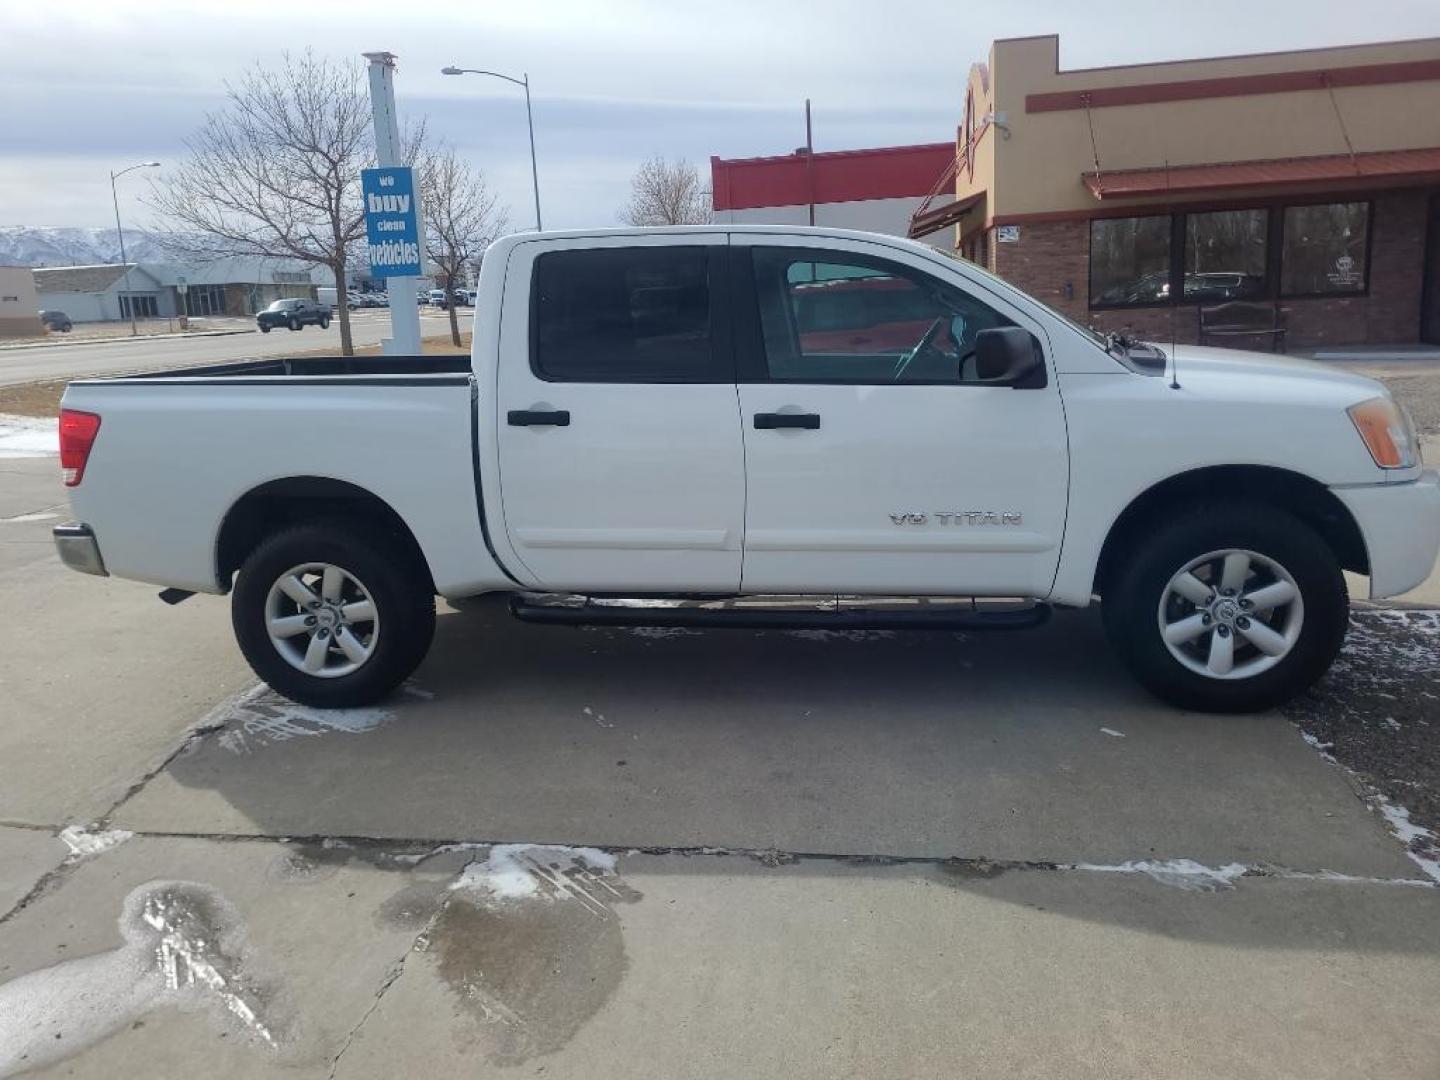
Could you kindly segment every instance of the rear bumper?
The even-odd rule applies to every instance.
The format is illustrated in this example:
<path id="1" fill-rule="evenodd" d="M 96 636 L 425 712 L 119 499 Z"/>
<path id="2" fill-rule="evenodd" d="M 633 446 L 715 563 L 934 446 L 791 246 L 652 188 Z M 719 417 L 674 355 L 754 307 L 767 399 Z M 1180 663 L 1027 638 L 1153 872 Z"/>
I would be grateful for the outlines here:
<path id="1" fill-rule="evenodd" d="M 94 533 L 88 525 L 77 523 L 68 523 L 53 527 L 52 533 L 58 554 L 65 565 L 79 572 L 101 576 L 108 576 Z"/>
<path id="2" fill-rule="evenodd" d="M 1376 599 L 1401 594 L 1423 583 L 1432 573 L 1440 547 L 1440 472 L 1425 471 L 1416 481 L 1332 490 L 1353 515 L 1364 537 L 1370 566 L 1370 599 Z"/>

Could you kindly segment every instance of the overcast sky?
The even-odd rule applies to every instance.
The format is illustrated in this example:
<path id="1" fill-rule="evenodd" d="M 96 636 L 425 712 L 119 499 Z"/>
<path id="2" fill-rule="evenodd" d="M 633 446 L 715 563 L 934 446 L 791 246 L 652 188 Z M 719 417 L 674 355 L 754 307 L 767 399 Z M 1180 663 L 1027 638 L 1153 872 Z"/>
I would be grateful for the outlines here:
<path id="1" fill-rule="evenodd" d="M 0 225 L 112 225 L 107 172 L 147 158 L 176 163 L 206 111 L 224 107 L 224 80 L 305 46 L 339 58 L 383 48 L 399 55 L 397 91 L 402 117 L 428 114 L 431 130 L 456 145 L 497 186 L 519 226 L 530 222 L 529 164 L 522 91 L 497 80 L 439 75 L 447 63 L 531 75 L 542 198 L 547 228 L 614 223 L 634 167 L 647 156 L 687 157 L 708 172 L 708 158 L 787 153 L 803 143 L 803 100 L 813 99 L 817 150 L 948 140 L 959 119 L 966 73 L 995 37 L 1059 33 L 1062 67 L 1076 67 L 1440 35 L 1440 0 L 1220 0 L 1178 4 L 1136 0 L 730 0 L 723 4 L 689 4 L 672 0 L 450 0 L 440 3 L 372 3 L 365 0 L 255 0 L 223 5 L 206 0 L 68 0 L 63 4 L 0 0 L 6 54 L 0 81 Z M 146 223 L 144 172 L 121 179 L 126 222 Z"/>

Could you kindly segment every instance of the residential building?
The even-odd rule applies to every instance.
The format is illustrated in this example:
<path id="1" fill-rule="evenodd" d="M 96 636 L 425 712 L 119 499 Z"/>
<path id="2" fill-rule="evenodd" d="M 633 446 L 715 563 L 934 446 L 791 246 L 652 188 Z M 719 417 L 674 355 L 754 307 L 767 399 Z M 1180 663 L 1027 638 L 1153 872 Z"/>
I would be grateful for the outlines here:
<path id="1" fill-rule="evenodd" d="M 1232 299 L 1261 305 L 1287 326 L 1290 347 L 1440 339 L 1440 39 L 1086 69 L 1061 69 L 1057 36 L 994 41 L 987 62 L 970 70 L 955 163 L 954 203 L 913 223 L 912 236 L 956 225 L 960 251 L 1080 322 L 1159 340 L 1196 341 L 1201 311 Z"/>

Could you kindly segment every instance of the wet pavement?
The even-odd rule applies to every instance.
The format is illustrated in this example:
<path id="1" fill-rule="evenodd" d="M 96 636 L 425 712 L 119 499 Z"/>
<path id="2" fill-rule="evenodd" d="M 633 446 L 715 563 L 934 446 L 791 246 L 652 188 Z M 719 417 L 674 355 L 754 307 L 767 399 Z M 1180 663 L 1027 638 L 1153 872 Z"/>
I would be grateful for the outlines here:
<path id="1" fill-rule="evenodd" d="M 1440 889 L 1383 792 L 1325 757 L 1286 716 L 1212 717 L 1169 711 L 1138 692 L 1108 656 L 1093 612 L 1063 615 L 1039 632 L 1014 635 L 634 632 L 522 626 L 486 602 L 442 612 L 433 655 L 395 698 L 374 709 L 316 713 L 254 688 L 230 642 L 225 601 L 202 597 L 165 609 L 146 586 L 84 578 L 61 569 L 42 546 L 44 522 L 25 522 L 0 537 L 0 1072 L 44 1075 L 714 1077 L 756 1076 L 1433 1077 L 1440 1069 L 1432 1016 L 1440 988 Z M 1423 669 L 1436 644 L 1417 625 L 1360 633 L 1335 682 L 1310 704 L 1366 717 L 1393 692 L 1397 724 L 1428 718 L 1413 707 L 1428 681 L 1374 677 L 1400 650 Z M 15 515 L 50 497 L 38 479 Z"/>

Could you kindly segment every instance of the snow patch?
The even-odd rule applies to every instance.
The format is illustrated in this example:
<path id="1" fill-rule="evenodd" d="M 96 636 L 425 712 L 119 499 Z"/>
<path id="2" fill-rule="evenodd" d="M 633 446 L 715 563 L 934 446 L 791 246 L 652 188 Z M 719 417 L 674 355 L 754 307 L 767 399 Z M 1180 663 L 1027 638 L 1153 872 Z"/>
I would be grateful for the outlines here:
<path id="1" fill-rule="evenodd" d="M 98 855 L 132 838 L 133 832 L 118 829 L 100 830 L 90 830 L 82 826 L 71 825 L 61 830 L 58 837 L 70 848 L 70 860 L 77 861 Z"/>
<path id="2" fill-rule="evenodd" d="M 1188 891 L 1212 892 L 1233 887 L 1233 882 L 1248 871 L 1246 864 L 1232 863 L 1217 867 L 1210 867 L 1190 859 L 1168 860 L 1139 860 L 1116 864 L 1073 864 L 1073 869 L 1086 871 L 1145 875 L 1162 884 Z"/>
<path id="3" fill-rule="evenodd" d="M 1106 727 L 1100 727 L 1100 732 L 1108 736 L 1119 738 L 1124 738 L 1126 737 L 1125 733 Z"/>
<path id="4" fill-rule="evenodd" d="M 805 640 L 824 642 L 840 640 L 858 642 L 895 639 L 895 631 L 857 629 L 840 630 L 822 629 L 803 629 L 783 631 L 788 636 Z"/>
<path id="5" fill-rule="evenodd" d="M 520 844 L 505 844 L 492 847 L 484 860 L 471 861 L 451 887 L 452 891 L 470 892 L 490 903 L 521 900 L 555 901 L 569 899 L 577 900 L 603 918 L 611 902 L 624 894 L 604 879 L 615 876 L 617 859 L 615 855 L 594 848 Z"/>
<path id="6" fill-rule="evenodd" d="M 246 971 L 244 929 L 235 911 L 215 889 L 194 882 L 154 881 L 136 888 L 126 898 L 118 922 L 124 945 L 111 951 L 60 963 L 15 979 L 0 987 L 0 1076 L 58 1062 L 131 1025 L 150 1010 L 168 1005 L 189 1009 L 205 1008 L 270 1049 L 280 1044 L 272 1025 L 265 1018 L 264 992 Z"/>
<path id="7" fill-rule="evenodd" d="M 1376 796 L 1374 802 L 1395 837 L 1405 846 L 1408 856 L 1433 880 L 1440 884 L 1440 837 L 1430 830 L 1411 822 L 1408 809 L 1381 796 Z"/>
<path id="8" fill-rule="evenodd" d="M 231 702 L 221 706 L 202 724 L 202 728 L 224 727 L 218 739 L 220 746 L 239 755 L 273 743 L 334 733 L 359 734 L 370 731 L 394 718 L 393 710 L 379 706 L 342 709 L 319 709 L 295 704 L 261 684 Z"/>
<path id="9" fill-rule="evenodd" d="M 688 636 L 698 636 L 701 631 L 685 627 L 638 626 L 617 628 L 633 636 L 654 639 Z"/>
<path id="10" fill-rule="evenodd" d="M 31 458 L 59 456 L 58 418 L 39 418 L 0 414 L 0 458 Z"/>

